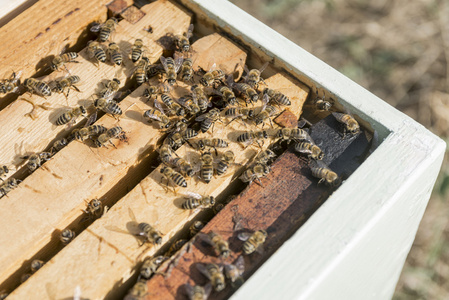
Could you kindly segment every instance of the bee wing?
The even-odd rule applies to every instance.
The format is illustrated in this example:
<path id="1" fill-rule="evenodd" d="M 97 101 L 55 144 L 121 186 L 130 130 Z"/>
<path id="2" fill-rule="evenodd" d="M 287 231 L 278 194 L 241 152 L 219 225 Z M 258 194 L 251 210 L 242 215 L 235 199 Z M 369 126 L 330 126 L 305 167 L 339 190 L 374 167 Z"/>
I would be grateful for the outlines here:
<path id="1" fill-rule="evenodd" d="M 267 62 L 263 65 L 262 66 L 259 70 L 259 73 L 262 73 L 266 68 L 269 64 L 269 62 Z"/>
<path id="2" fill-rule="evenodd" d="M 154 107 L 160 111 L 163 115 L 166 115 L 162 106 L 160 102 L 158 101 L 157 100 L 157 96 L 154 100 Z"/>
<path id="3" fill-rule="evenodd" d="M 192 285 L 191 286 L 189 282 L 188 283 L 184 285 L 186 292 L 186 293 L 189 298 L 189 299 L 193 299 L 192 298 L 194 294 L 194 289 Z"/>
<path id="4" fill-rule="evenodd" d="M 191 197 L 197 199 L 202 199 L 202 196 L 200 194 L 193 192 L 187 191 L 185 194 L 189 197 Z"/>
<path id="5" fill-rule="evenodd" d="M 174 58 L 174 63 L 175 71 L 177 74 L 181 66 L 184 59 L 182 55 L 180 55 L 176 52 L 175 51 Z"/>
<path id="6" fill-rule="evenodd" d="M 329 167 L 323 162 L 319 160 L 311 160 L 309 163 L 309 167 L 312 168 L 324 168 L 329 169 Z"/>
<path id="7" fill-rule="evenodd" d="M 128 209 L 129 215 L 132 220 L 133 221 L 137 223 L 137 221 L 135 215 L 132 210 L 131 208 Z"/>
<path id="8" fill-rule="evenodd" d="M 243 256 L 240 256 L 236 261 L 234 264 L 237 268 L 239 271 L 240 275 L 243 274 L 243 273 L 245 269 L 244 259 Z"/>
<path id="9" fill-rule="evenodd" d="M 95 123 L 95 122 L 97 118 L 97 111 L 96 111 L 91 115 L 90 115 L 84 126 L 84 127 L 88 127 Z"/>
<path id="10" fill-rule="evenodd" d="M 208 111 L 207 113 L 205 113 L 195 118 L 195 121 L 202 121 L 208 117 L 209 115 Z"/>
<path id="11" fill-rule="evenodd" d="M 253 232 L 242 232 L 237 235 L 237 236 L 239 240 L 244 241 L 248 240 L 251 237 L 252 233 Z"/>
<path id="12" fill-rule="evenodd" d="M 19 81 L 21 76 L 23 73 L 23 72 L 21 69 L 19 72 L 15 73 L 14 72 L 12 76 L 14 76 L 12 80 L 10 81 L 13 83 L 15 83 Z"/>
<path id="13" fill-rule="evenodd" d="M 192 24 L 190 24 L 190 25 L 187 32 L 186 31 L 186 35 L 185 35 L 188 40 L 192 35 L 192 33 L 194 29 L 194 25 Z"/>
<path id="14" fill-rule="evenodd" d="M 203 288 L 204 288 L 204 295 L 203 300 L 206 300 L 209 296 L 212 290 L 212 285 L 209 281 Z"/>
<path id="15" fill-rule="evenodd" d="M 209 246 L 213 246 L 214 245 L 209 235 L 202 232 L 200 232 L 197 234 L 197 238 L 202 242 L 203 242 L 207 243 Z"/>
<path id="16" fill-rule="evenodd" d="M 122 229 L 115 226 L 105 226 L 106 229 L 112 231 L 114 231 L 120 233 L 129 234 L 127 235 L 131 234 L 130 232 Z"/>
<path id="17" fill-rule="evenodd" d="M 104 23 L 102 23 L 94 22 L 91 27 L 90 30 L 92 32 L 99 32 L 104 25 Z"/>
<path id="18" fill-rule="evenodd" d="M 163 56 L 161 56 L 160 59 L 162 65 L 166 73 L 167 71 L 168 73 L 169 68 L 168 70 L 167 62 L 166 58 Z"/>
<path id="19" fill-rule="evenodd" d="M 232 74 L 230 75 L 226 78 L 226 82 L 229 87 L 233 87 L 234 83 L 235 85 L 234 78 L 233 74 Z"/>
<path id="20" fill-rule="evenodd" d="M 213 63 L 213 64 L 210 69 L 209 72 L 210 72 L 216 69 L 216 63 Z"/>
<path id="21" fill-rule="evenodd" d="M 211 278 L 211 277 L 205 265 L 203 264 L 196 264 L 197 268 L 200 272 L 201 273 L 210 280 Z"/>

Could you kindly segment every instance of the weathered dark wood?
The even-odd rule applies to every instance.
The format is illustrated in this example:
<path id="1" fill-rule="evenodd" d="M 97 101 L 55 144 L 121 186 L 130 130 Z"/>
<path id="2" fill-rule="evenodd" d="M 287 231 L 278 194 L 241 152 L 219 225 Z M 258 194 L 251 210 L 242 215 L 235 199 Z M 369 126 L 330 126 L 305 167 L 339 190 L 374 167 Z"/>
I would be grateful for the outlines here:
<path id="1" fill-rule="evenodd" d="M 213 231 L 219 233 L 229 242 L 232 253 L 225 261 L 216 256 L 211 248 L 198 239 L 195 240 L 189 252 L 184 252 L 170 275 L 166 279 L 161 275 L 157 275 L 147 282 L 149 293 L 146 299 L 185 299 L 185 288 L 185 283 L 204 285 L 209 281 L 197 270 L 196 264 L 212 262 L 219 264 L 235 262 L 241 253 L 242 241 L 238 240 L 236 232 L 234 232 L 235 220 L 239 218 L 244 228 L 252 230 L 265 229 L 268 233 L 268 238 L 264 246 L 265 250 L 262 255 L 255 253 L 245 257 L 245 269 L 244 278 L 248 278 L 257 268 L 297 230 L 328 197 L 333 190 L 325 186 L 317 184 L 317 179 L 312 177 L 307 160 L 299 159 L 297 154 L 292 152 L 292 147 L 272 165 L 272 171 L 267 177 L 262 179 L 263 187 L 255 183 L 251 185 L 210 221 L 201 232 L 206 233 Z M 312 127 L 312 134 L 316 140 L 320 141 L 323 148 L 328 150 L 326 163 L 336 162 L 344 158 L 345 162 L 354 165 L 359 165 L 357 155 L 367 149 L 368 145 L 365 139 L 356 136 L 343 138 L 335 126 L 331 127 L 327 124 L 333 124 L 332 115 Z M 232 288 L 227 287 L 223 292 L 211 294 L 212 299 L 224 299 L 230 296 L 233 292 Z M 167 261 L 161 268 L 168 268 L 171 262 Z M 335 171 L 340 174 L 342 169 Z"/>
<path id="2" fill-rule="evenodd" d="M 129 23 L 134 24 L 138 22 L 139 20 L 145 16 L 145 13 L 141 11 L 141 10 L 134 6 L 130 6 L 124 10 L 121 14 L 121 16 L 129 22 Z"/>

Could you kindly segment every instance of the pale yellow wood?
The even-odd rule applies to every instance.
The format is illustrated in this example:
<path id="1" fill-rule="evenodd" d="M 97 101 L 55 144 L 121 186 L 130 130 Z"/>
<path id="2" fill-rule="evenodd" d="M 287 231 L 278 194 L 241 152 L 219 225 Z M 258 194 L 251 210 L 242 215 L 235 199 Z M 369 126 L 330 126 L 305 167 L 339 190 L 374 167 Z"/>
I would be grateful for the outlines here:
<path id="1" fill-rule="evenodd" d="M 159 131 L 145 123 L 140 114 L 137 116 L 126 110 L 132 106 L 143 111 L 149 107 L 140 100 L 145 86 L 141 86 L 120 103 L 125 115 L 120 119 L 120 124 L 130 135 L 129 145 L 117 144 L 118 149 L 92 149 L 81 143 L 73 142 L 57 154 L 41 168 L 25 179 L 23 183 L 0 200 L 0 245 L 3 245 L 0 252 L 0 282 L 4 285 L 5 281 L 13 281 L 20 277 L 18 270 L 25 270 L 27 266 L 22 264 L 33 257 L 41 248 L 58 242 L 50 235 L 58 228 L 65 228 L 82 214 L 81 209 L 85 207 L 84 201 L 105 193 L 120 180 L 127 171 L 146 154 L 144 150 L 151 150 L 160 135 Z M 0 112 L 0 125 L 4 134 L 0 161 L 11 161 L 16 154 L 14 149 L 16 145 L 27 144 L 26 151 L 38 151 L 44 149 L 50 140 L 56 136 L 57 131 L 65 130 L 61 127 L 54 129 L 49 119 L 54 120 L 53 112 L 39 111 L 38 118 L 34 121 L 22 115 L 30 110 L 30 104 L 20 101 L 9 108 Z M 163 9 L 169 10 L 173 17 L 169 26 L 176 24 L 180 34 L 190 25 L 190 15 L 169 2 L 161 1 L 147 5 L 155 8 L 156 15 L 149 13 L 136 25 L 131 26 L 121 22 L 115 37 L 120 41 L 131 41 L 138 37 L 145 38 L 154 56 L 151 61 L 157 60 L 157 55 L 161 54 L 161 47 L 140 34 L 141 26 L 150 19 L 162 27 L 167 26 L 167 19 L 159 18 L 157 11 Z M 82 59 L 84 63 L 70 65 L 71 70 L 87 82 L 82 88 L 86 98 L 94 92 L 95 84 L 104 78 L 112 79 L 118 69 L 102 64 L 99 70 L 89 62 Z M 65 97 L 61 95 L 50 96 L 47 100 L 32 96 L 36 102 L 50 101 L 53 106 L 65 104 Z M 98 121 L 105 126 L 110 127 L 117 125 L 117 121 L 108 115 Z M 71 96 L 77 92 L 73 92 L 69 99 L 74 105 L 77 99 Z M 21 134 L 16 133 L 23 127 Z"/>
<path id="2" fill-rule="evenodd" d="M 37 273 L 11 295 L 11 299 L 20 299 L 31 292 L 43 300 L 47 297 L 44 286 L 50 282 L 58 286 L 58 297 L 71 297 L 74 286 L 79 284 L 84 296 L 93 299 L 102 299 L 119 282 L 125 281 L 133 274 L 136 263 L 153 254 L 159 248 L 150 246 L 139 247 L 138 242 L 132 235 L 121 233 L 107 229 L 113 226 L 126 230 L 128 222 L 132 222 L 128 212 L 131 207 L 138 222 L 147 222 L 152 224 L 165 234 L 164 243 L 195 216 L 196 212 L 183 211 L 175 205 L 184 191 L 193 191 L 201 194 L 217 196 L 227 187 L 233 176 L 242 172 L 245 166 L 233 166 L 227 175 L 214 178 L 208 185 L 194 178 L 188 180 L 188 185 L 186 189 L 178 188 L 180 195 L 175 195 L 171 192 L 167 193 L 160 184 L 161 176 L 158 168 L 154 171 L 115 205 L 106 215 L 94 223 Z M 235 121 L 226 127 L 221 124 L 216 124 L 213 134 L 209 133 L 200 134 L 199 137 L 232 137 L 227 139 L 231 141 L 229 148 L 236 153 L 236 161 L 244 165 L 258 152 L 258 147 L 250 147 L 245 150 L 235 141 L 236 131 L 261 129 L 249 124 L 245 129 L 240 122 Z M 299 116 L 302 105 L 307 97 L 308 88 L 296 81 L 279 74 L 265 80 L 270 87 L 283 89 L 284 93 L 293 101 L 290 110 Z M 179 156 L 195 151 L 183 145 L 177 152 Z M 64 270 L 70 270 L 70 274 L 62 275 Z M 272 134 L 276 129 L 267 128 Z M 265 142 L 264 149 L 269 145 Z"/>

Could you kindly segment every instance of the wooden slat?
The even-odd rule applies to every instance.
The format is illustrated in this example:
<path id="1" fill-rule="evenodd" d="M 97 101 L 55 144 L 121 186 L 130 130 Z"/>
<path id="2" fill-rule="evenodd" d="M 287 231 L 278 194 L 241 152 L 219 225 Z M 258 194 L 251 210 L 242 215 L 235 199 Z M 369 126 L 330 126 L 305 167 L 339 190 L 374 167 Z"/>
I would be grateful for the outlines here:
<path id="1" fill-rule="evenodd" d="M 293 146 L 288 151 L 276 160 L 269 175 L 262 179 L 263 187 L 257 184 L 250 185 L 203 228 L 202 233 L 216 232 L 220 234 L 230 243 L 231 255 L 225 260 L 217 257 L 214 253 L 213 249 L 199 239 L 194 241 L 189 251 L 180 250 L 181 258 L 175 255 L 172 259 L 178 261 L 168 277 L 157 275 L 148 281 L 148 288 L 149 292 L 147 299 L 181 299 L 185 291 L 184 285 L 188 282 L 192 285 L 206 285 L 208 280 L 197 270 L 195 265 L 210 262 L 218 264 L 229 263 L 234 263 L 242 253 L 241 249 L 243 242 L 238 239 L 234 228 L 236 220 L 240 220 L 242 227 L 248 230 L 256 230 L 263 229 L 269 233 L 262 253 L 255 253 L 244 257 L 245 265 L 244 279 L 248 278 L 300 226 L 305 223 L 315 210 L 325 201 L 331 190 L 325 186 L 317 184 L 317 179 L 312 177 L 306 160 L 298 159 L 298 155 L 294 153 Z M 353 167 L 349 169 L 339 168 L 334 170 L 340 175 L 349 170 L 348 176 L 360 164 L 359 155 L 366 151 L 368 144 L 364 137 L 343 138 L 338 132 L 337 122 L 330 116 L 328 120 L 324 120 L 312 127 L 313 138 L 321 138 L 321 148 L 327 149 L 325 163 L 333 165 L 337 161 L 343 164 L 350 163 Z M 211 294 L 211 299 L 226 299 L 234 292 L 227 280 L 227 288 L 221 292 Z M 166 271 L 173 261 L 166 261 L 160 271 Z"/>
<path id="2" fill-rule="evenodd" d="M 130 278 L 139 263 L 146 257 L 155 253 L 157 247 L 139 247 L 135 237 L 107 229 L 106 227 L 114 226 L 126 230 L 127 224 L 131 221 L 127 210 L 131 208 L 139 220 L 154 224 L 164 233 L 163 243 L 166 242 L 190 220 L 195 216 L 197 212 L 192 213 L 183 211 L 176 206 L 182 195 L 175 195 L 171 192 L 166 192 L 164 187 L 160 185 L 161 177 L 158 168 L 142 181 L 122 199 L 114 205 L 106 215 L 95 222 L 61 252 L 53 258 L 51 262 L 43 268 L 12 294 L 12 299 L 19 299 L 32 291 L 41 297 L 45 297 L 44 284 L 51 282 L 57 285 L 62 297 L 69 297 L 75 285 L 80 285 L 83 292 L 83 296 L 91 298 L 99 298 L 112 288 L 114 295 L 123 293 L 129 285 L 120 286 L 120 284 Z M 266 80 L 269 86 L 279 88 L 286 88 L 284 93 L 292 99 L 292 105 L 291 109 L 298 117 L 302 106 L 307 96 L 308 88 L 296 81 L 279 74 Z M 243 125 L 236 121 L 225 127 L 219 124 L 215 126 L 215 136 L 225 137 L 232 141 L 228 147 L 235 152 L 237 162 L 244 164 L 256 154 L 258 150 L 254 147 L 250 147 L 245 150 L 239 144 L 235 143 L 236 131 L 241 131 Z M 187 190 L 206 195 L 219 195 L 229 184 L 232 179 L 243 171 L 244 166 L 235 166 L 231 170 L 235 175 L 214 178 L 208 185 L 194 178 L 188 181 L 188 186 Z M 55 275 L 62 270 L 72 269 L 70 278 L 63 278 Z M 176 151 L 180 155 L 193 151 L 184 146 Z M 205 133 L 198 136 L 211 137 L 211 133 Z M 248 125 L 247 130 L 255 129 L 255 125 Z M 110 254 L 115 251 L 115 255 Z"/>
<path id="3" fill-rule="evenodd" d="M 127 184 L 133 182 L 133 176 L 142 176 L 137 172 L 127 174 L 132 178 L 125 182 L 121 181 L 127 170 L 141 160 L 145 160 L 160 135 L 159 131 L 145 124 L 141 118 L 141 112 L 137 115 L 127 111 L 120 121 L 121 126 L 133 133 L 128 145 L 119 145 L 117 151 L 101 149 L 92 149 L 80 143 L 73 142 L 25 180 L 19 187 L 0 200 L 1 214 L 0 228 L 4 229 L 0 235 L 0 245 L 7 245 L 0 255 L 0 264 L 2 271 L 0 277 L 1 287 L 14 286 L 23 271 L 27 268 L 26 261 L 34 257 L 38 251 L 46 246 L 44 253 L 39 253 L 45 258 L 50 254 L 59 242 L 52 235 L 56 228 L 65 228 L 79 217 L 85 201 L 99 195 L 103 195 L 111 189 L 126 192 Z M 1 124 L 5 127 L 3 132 L 10 135 L 4 137 L 9 147 L 2 150 L 3 161 L 13 160 L 14 145 L 21 142 L 28 143 L 36 143 L 31 150 L 42 150 L 55 135 L 49 128 L 51 124 L 47 118 L 55 118 L 47 112 L 39 112 L 39 118 L 33 122 L 23 117 L 18 120 L 12 119 L 17 125 L 3 123 L 5 118 L 11 118 L 4 109 L 0 114 Z M 176 24 L 180 34 L 187 29 L 190 23 L 190 15 L 169 2 L 160 1 L 147 5 L 153 7 L 154 15 L 148 12 L 141 22 L 148 22 L 148 18 L 158 23 L 160 27 L 168 26 L 166 15 L 160 11 L 168 10 L 174 19 L 169 25 Z M 141 96 L 145 87 L 143 85 L 120 104 L 123 112 L 137 102 L 133 109 L 145 110 L 148 106 L 141 102 Z M 126 41 L 135 39 L 143 25 L 131 26 L 122 21 L 116 36 Z M 112 78 L 116 72 L 113 67 L 102 65 L 99 74 L 87 82 L 91 84 L 105 78 Z M 8 111 L 17 118 L 25 112 L 22 102 L 18 102 Z M 109 128 L 118 124 L 115 119 L 106 116 L 98 121 Z M 17 130 L 23 126 L 27 139 L 12 140 L 12 136 Z M 153 55 L 160 55 L 161 51 L 159 46 L 152 42 Z M 89 78 L 88 72 L 80 70 L 80 78 Z M 92 63 L 84 62 L 85 67 L 89 67 Z M 52 101 L 62 100 L 57 96 Z M 158 57 L 152 57 L 154 62 Z M 38 134 L 38 139 L 32 136 Z M 74 64 L 74 68 L 81 64 Z"/>

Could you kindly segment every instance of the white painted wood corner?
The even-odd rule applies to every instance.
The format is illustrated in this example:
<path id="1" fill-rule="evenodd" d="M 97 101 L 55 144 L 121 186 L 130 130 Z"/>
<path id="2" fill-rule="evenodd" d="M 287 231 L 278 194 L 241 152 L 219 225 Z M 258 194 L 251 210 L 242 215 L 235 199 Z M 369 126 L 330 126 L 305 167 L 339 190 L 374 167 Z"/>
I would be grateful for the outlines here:
<path id="1" fill-rule="evenodd" d="M 232 34 L 261 49 L 270 56 L 281 62 L 285 69 L 313 88 L 318 87 L 332 93 L 339 103 L 378 132 L 381 144 L 374 152 L 350 177 L 276 253 L 233 295 L 231 299 L 390 299 L 413 241 L 442 163 L 446 146 L 443 141 L 416 122 L 287 39 L 227 1 L 217 0 L 180 0 L 195 12 L 201 11 Z"/>

